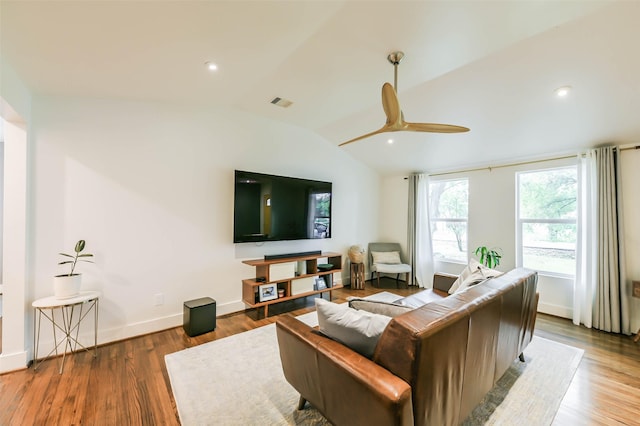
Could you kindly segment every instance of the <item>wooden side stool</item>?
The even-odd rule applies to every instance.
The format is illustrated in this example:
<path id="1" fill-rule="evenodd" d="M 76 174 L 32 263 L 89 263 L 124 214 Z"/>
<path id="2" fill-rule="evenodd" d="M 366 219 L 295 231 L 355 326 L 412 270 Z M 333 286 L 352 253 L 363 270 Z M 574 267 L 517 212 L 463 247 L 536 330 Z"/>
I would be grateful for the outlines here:
<path id="1" fill-rule="evenodd" d="M 351 289 L 364 289 L 364 283 L 365 279 L 364 270 L 364 263 L 350 263 L 350 271 Z"/>

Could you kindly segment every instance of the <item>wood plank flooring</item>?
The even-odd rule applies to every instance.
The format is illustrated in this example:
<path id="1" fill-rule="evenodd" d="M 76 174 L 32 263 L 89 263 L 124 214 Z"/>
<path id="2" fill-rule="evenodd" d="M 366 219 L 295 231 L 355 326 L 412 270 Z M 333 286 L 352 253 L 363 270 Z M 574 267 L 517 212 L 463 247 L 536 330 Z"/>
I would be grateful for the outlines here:
<path id="1" fill-rule="evenodd" d="M 313 300 L 308 298 L 271 306 L 268 319 L 253 310 L 218 318 L 216 331 L 191 338 L 179 327 L 99 347 L 97 359 L 85 351 L 67 357 L 63 375 L 58 375 L 58 359 L 52 359 L 40 364 L 35 373 L 32 368 L 0 375 L 0 425 L 180 425 L 164 362 L 164 355 L 275 322 L 280 313 L 287 312 L 297 315 L 313 310 Z M 559 410 L 554 425 L 640 425 L 640 344 L 634 344 L 630 337 L 610 334 L 574 326 L 570 321 L 540 314 L 536 326 L 536 335 L 584 349 L 585 355 Z M 341 289 L 335 291 L 333 300 L 340 302 L 353 295 L 363 296 L 386 290 L 374 288 L 367 282 L 364 290 Z M 414 292 L 419 289 L 396 289 L 393 280 L 383 282 L 394 293 L 404 295 Z"/>

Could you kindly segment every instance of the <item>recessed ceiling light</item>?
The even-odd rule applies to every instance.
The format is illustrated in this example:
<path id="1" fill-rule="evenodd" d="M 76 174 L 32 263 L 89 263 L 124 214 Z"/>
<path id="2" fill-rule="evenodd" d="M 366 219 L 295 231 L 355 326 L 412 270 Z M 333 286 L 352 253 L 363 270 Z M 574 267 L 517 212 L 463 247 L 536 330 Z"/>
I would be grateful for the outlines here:
<path id="1" fill-rule="evenodd" d="M 392 139 L 388 139 L 387 142 L 389 144 L 393 144 L 394 142 L 394 140 Z"/>
<path id="2" fill-rule="evenodd" d="M 567 97 L 571 90 L 572 89 L 571 86 L 564 86 L 556 89 L 554 92 L 555 93 L 557 97 L 562 98 Z"/>
<path id="3" fill-rule="evenodd" d="M 216 71 L 218 68 L 216 64 L 212 62 L 208 61 L 206 63 L 205 61 L 205 66 L 206 66 L 208 70 L 212 71 Z"/>

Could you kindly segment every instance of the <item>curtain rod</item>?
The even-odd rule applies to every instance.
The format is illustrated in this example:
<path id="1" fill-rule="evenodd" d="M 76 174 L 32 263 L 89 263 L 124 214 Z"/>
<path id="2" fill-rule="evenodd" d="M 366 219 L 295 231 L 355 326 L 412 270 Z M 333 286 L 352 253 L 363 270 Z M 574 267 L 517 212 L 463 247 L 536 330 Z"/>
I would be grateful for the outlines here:
<path id="1" fill-rule="evenodd" d="M 461 170 L 429 174 L 429 176 L 442 176 L 452 174 L 461 173 L 465 173 L 484 170 L 489 170 L 501 168 L 512 167 L 533 164 L 543 162 L 567 159 L 574 158 L 578 156 L 584 154 L 576 154 L 574 155 L 569 155 L 563 156 L 544 159 L 534 160 L 501 165 L 493 166 L 487 166 Z M 640 145 L 634 145 L 636 146 L 618 147 L 613 148 L 620 151 L 635 150 L 640 150 Z M 405 181 L 409 177 L 404 177 Z"/>

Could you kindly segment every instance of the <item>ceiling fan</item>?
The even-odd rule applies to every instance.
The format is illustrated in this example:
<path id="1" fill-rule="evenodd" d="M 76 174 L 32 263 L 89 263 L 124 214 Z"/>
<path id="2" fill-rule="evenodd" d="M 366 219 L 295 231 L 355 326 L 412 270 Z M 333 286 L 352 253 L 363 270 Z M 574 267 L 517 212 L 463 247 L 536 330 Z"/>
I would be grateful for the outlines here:
<path id="1" fill-rule="evenodd" d="M 343 146 L 362 139 L 381 133 L 401 131 L 429 132 L 434 133 L 454 133 L 467 132 L 471 129 L 465 127 L 445 124 L 429 123 L 416 123 L 406 122 L 397 97 L 397 74 L 398 66 L 404 56 L 404 52 L 398 51 L 388 55 L 387 59 L 394 67 L 394 86 L 392 87 L 390 83 L 385 83 L 382 87 L 382 103 L 385 114 L 387 118 L 385 125 L 381 128 L 373 132 L 362 135 L 342 143 L 338 146 Z"/>

